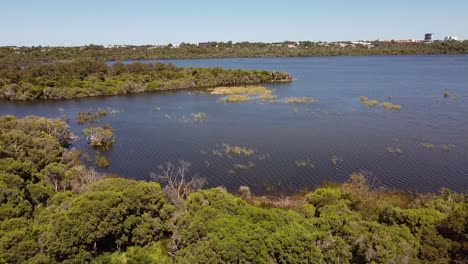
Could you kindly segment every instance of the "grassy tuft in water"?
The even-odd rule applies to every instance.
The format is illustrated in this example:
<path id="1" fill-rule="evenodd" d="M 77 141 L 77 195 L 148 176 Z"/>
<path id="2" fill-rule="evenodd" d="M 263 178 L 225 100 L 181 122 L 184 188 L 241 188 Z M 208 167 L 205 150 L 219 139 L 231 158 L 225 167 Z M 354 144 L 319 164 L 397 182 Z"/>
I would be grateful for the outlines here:
<path id="1" fill-rule="evenodd" d="M 76 116 L 77 123 L 82 124 L 86 122 L 95 122 L 100 117 L 105 116 L 109 113 L 108 112 L 107 110 L 91 110 L 83 112 L 78 112 L 77 117 Z"/>
<path id="2" fill-rule="evenodd" d="M 297 167 L 302 167 L 300 168 L 309 167 L 314 168 L 315 166 L 315 164 L 308 159 L 304 160 L 296 160 L 295 163 Z"/>
<path id="3" fill-rule="evenodd" d="M 96 152 L 95 159 L 95 164 L 99 167 L 108 167 L 109 165 L 109 163 L 105 156 L 103 156 L 99 153 L 101 152 Z"/>
<path id="4" fill-rule="evenodd" d="M 382 102 L 382 107 L 386 109 L 393 110 L 399 110 L 401 109 L 401 105 L 393 104 L 389 102 L 384 102 L 383 104 Z"/>
<path id="5" fill-rule="evenodd" d="M 430 149 L 434 149 L 435 147 L 436 146 L 432 143 L 426 142 L 420 144 L 425 148 Z"/>
<path id="6" fill-rule="evenodd" d="M 378 101 L 376 100 L 369 100 L 368 97 L 364 96 L 361 96 L 360 99 L 361 103 L 366 106 L 368 107 L 372 107 L 378 105 Z"/>
<path id="7" fill-rule="evenodd" d="M 454 146 L 456 145 L 450 144 L 444 144 L 439 147 L 443 150 L 444 150 L 448 151 L 456 147 Z"/>
<path id="8" fill-rule="evenodd" d="M 252 162 L 247 163 L 249 164 L 236 164 L 234 165 L 234 169 L 238 169 L 243 170 L 249 169 L 255 166 L 256 165 Z"/>
<path id="9" fill-rule="evenodd" d="M 251 156 L 256 153 L 254 149 L 250 149 L 248 148 L 235 145 L 223 144 L 225 154 L 234 154 L 238 155 Z"/>
<path id="10" fill-rule="evenodd" d="M 403 152 L 404 151 L 400 148 L 389 147 L 385 149 L 388 151 L 387 152 L 391 154 L 402 154 Z"/>
<path id="11" fill-rule="evenodd" d="M 286 104 L 301 104 L 312 103 L 316 103 L 317 101 L 317 100 L 311 97 L 288 97 L 290 98 L 285 98 L 281 100 L 275 102 Z"/>
<path id="12" fill-rule="evenodd" d="M 207 116 L 206 113 L 200 112 L 196 113 L 192 113 L 191 116 L 195 119 L 206 119 Z"/>
<path id="13" fill-rule="evenodd" d="M 247 102 L 251 100 L 252 99 L 248 96 L 244 95 L 233 94 L 219 99 L 218 101 L 220 102 L 231 103 L 238 103 Z"/>

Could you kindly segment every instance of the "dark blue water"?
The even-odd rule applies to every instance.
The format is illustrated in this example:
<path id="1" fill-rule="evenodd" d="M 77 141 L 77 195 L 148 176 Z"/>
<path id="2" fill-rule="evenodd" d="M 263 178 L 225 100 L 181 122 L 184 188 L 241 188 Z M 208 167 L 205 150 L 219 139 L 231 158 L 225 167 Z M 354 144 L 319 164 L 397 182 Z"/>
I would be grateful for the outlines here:
<path id="1" fill-rule="evenodd" d="M 187 160 L 192 163 L 191 171 L 207 178 L 209 186 L 223 186 L 232 191 L 237 190 L 242 185 L 248 185 L 257 195 L 269 190 L 285 192 L 314 187 L 326 181 L 344 182 L 352 172 L 366 171 L 377 184 L 390 188 L 423 192 L 436 191 L 443 186 L 459 191 L 468 191 L 468 56 L 452 56 L 409 56 L 226 59 L 180 60 L 169 61 L 179 66 L 260 69 L 287 71 L 294 76 L 295 81 L 287 84 L 268 85 L 280 97 L 307 96 L 316 98 L 319 102 L 311 105 L 296 105 L 254 102 L 239 104 L 225 104 L 217 102 L 218 97 L 213 95 L 183 91 L 62 101 L 24 103 L 0 101 L 0 115 L 13 114 L 20 117 L 28 115 L 69 118 L 72 130 L 79 135 L 82 128 L 90 124 L 78 125 L 75 120 L 77 112 L 100 108 L 109 108 L 120 111 L 100 119 L 100 123 L 112 125 L 117 140 L 112 148 L 104 153 L 111 165 L 106 171 L 133 178 L 148 179 L 151 172 L 157 172 L 159 165 L 168 161 Z M 232 155 L 217 156 L 213 151 L 222 150 L 222 143 L 243 146 L 256 150 L 255 155 L 248 157 Z M 401 105 L 402 109 L 398 111 L 385 110 L 381 107 L 367 108 L 360 103 L 360 96 Z M 190 114 L 198 112 L 207 113 L 205 122 L 190 122 Z M 82 138 L 74 146 L 94 156 L 93 151 Z M 248 169 L 235 168 L 236 164 L 254 164 Z M 388 153 L 387 148 L 400 148 L 403 153 Z M 421 143 L 431 143 L 435 148 L 425 148 Z M 306 161 L 307 166 L 297 166 L 299 161 Z M 442 97 L 447 90 L 449 98 Z"/>

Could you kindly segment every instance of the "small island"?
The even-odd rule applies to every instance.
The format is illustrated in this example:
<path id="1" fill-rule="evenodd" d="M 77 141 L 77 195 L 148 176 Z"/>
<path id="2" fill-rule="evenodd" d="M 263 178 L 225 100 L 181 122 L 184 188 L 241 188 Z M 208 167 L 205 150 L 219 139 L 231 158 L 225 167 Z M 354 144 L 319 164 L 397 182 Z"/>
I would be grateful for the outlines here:
<path id="1" fill-rule="evenodd" d="M 234 85 L 247 85 L 264 83 L 292 82 L 292 76 L 284 72 L 257 70 L 226 69 L 218 68 L 188 68 L 178 67 L 172 64 L 153 63 L 143 63 L 137 62 L 128 64 L 120 63 L 109 65 L 102 61 L 82 60 L 47 64 L 39 63 L 23 66 L 15 64 L 5 64 L 0 67 L 0 98 L 15 100 L 58 99 L 67 99 L 97 96 L 107 96 L 171 90 L 203 88 Z"/>

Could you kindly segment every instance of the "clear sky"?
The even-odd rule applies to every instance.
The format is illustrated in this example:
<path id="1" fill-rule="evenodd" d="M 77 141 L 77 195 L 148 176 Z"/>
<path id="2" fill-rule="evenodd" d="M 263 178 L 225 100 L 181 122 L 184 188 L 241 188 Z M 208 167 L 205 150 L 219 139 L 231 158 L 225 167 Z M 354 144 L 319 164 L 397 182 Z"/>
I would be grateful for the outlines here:
<path id="1" fill-rule="evenodd" d="M 426 32 L 435 33 L 434 38 L 441 39 L 445 36 L 457 36 L 461 39 L 468 39 L 468 0 L 288 0 L 195 0 L 191 1 L 173 0 L 0 0 L 0 46 L 10 45 L 25 46 L 41 45 L 46 46 L 71 46 L 91 44 L 162 44 L 186 42 L 193 43 L 205 41 L 248 41 L 271 42 L 290 40 L 334 41 L 343 40 L 409 39 L 421 39 Z"/>

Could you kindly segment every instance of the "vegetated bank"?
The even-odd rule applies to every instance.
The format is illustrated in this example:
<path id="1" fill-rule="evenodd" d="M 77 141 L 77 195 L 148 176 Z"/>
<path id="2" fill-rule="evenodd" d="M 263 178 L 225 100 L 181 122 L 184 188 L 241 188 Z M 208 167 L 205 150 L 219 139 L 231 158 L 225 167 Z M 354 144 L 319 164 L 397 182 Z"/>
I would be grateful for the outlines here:
<path id="1" fill-rule="evenodd" d="M 468 41 L 435 41 L 431 43 L 419 42 L 408 43 L 376 41 L 355 43 L 347 41 L 337 42 L 285 41 L 276 43 L 248 42 L 214 42 L 204 43 L 200 45 L 187 43 L 182 43 L 178 45 L 144 45 L 140 46 L 126 45 L 109 46 L 91 45 L 76 47 L 46 47 L 42 46 L 30 47 L 0 47 L 0 61 L 11 61 L 23 63 L 34 62 L 46 62 L 67 61 L 79 59 L 106 60 L 106 61 L 133 60 L 178 59 L 207 58 L 259 57 L 298 57 L 321 56 L 405 55 L 436 54 L 468 54 Z"/>
<path id="2" fill-rule="evenodd" d="M 172 64 L 164 64 L 158 63 L 154 64 L 134 63 L 129 64 L 117 63 L 110 66 L 101 61 L 85 60 L 77 60 L 72 62 L 30 64 L 26 66 L 21 66 L 15 63 L 7 64 L 0 63 L 0 98 L 15 100 L 55 99 L 65 99 L 100 96 L 118 95 L 168 90 L 189 89 L 233 85 L 246 85 L 262 83 L 288 82 L 293 80 L 290 74 L 282 72 L 259 70 L 226 69 L 218 68 L 189 68 L 177 67 Z"/>
<path id="3" fill-rule="evenodd" d="M 0 123 L 0 263 L 272 263 L 465 263 L 468 255 L 468 194 L 456 193 L 443 188 L 439 194 L 419 194 L 387 191 L 373 188 L 364 174 L 353 174 L 347 183 L 320 187 L 312 192 L 276 201 L 252 196 L 247 186 L 241 187 L 238 195 L 230 194 L 221 188 L 200 190 L 201 182 L 187 173 L 188 164 L 182 161 L 180 166 L 168 164 L 155 178 L 166 182 L 163 190 L 158 183 L 119 178 L 103 175 L 79 163 L 79 150 L 63 148 L 71 142 L 72 136 L 67 125 L 62 120 L 37 117 L 16 118 L 12 116 L 2 116 Z"/>

